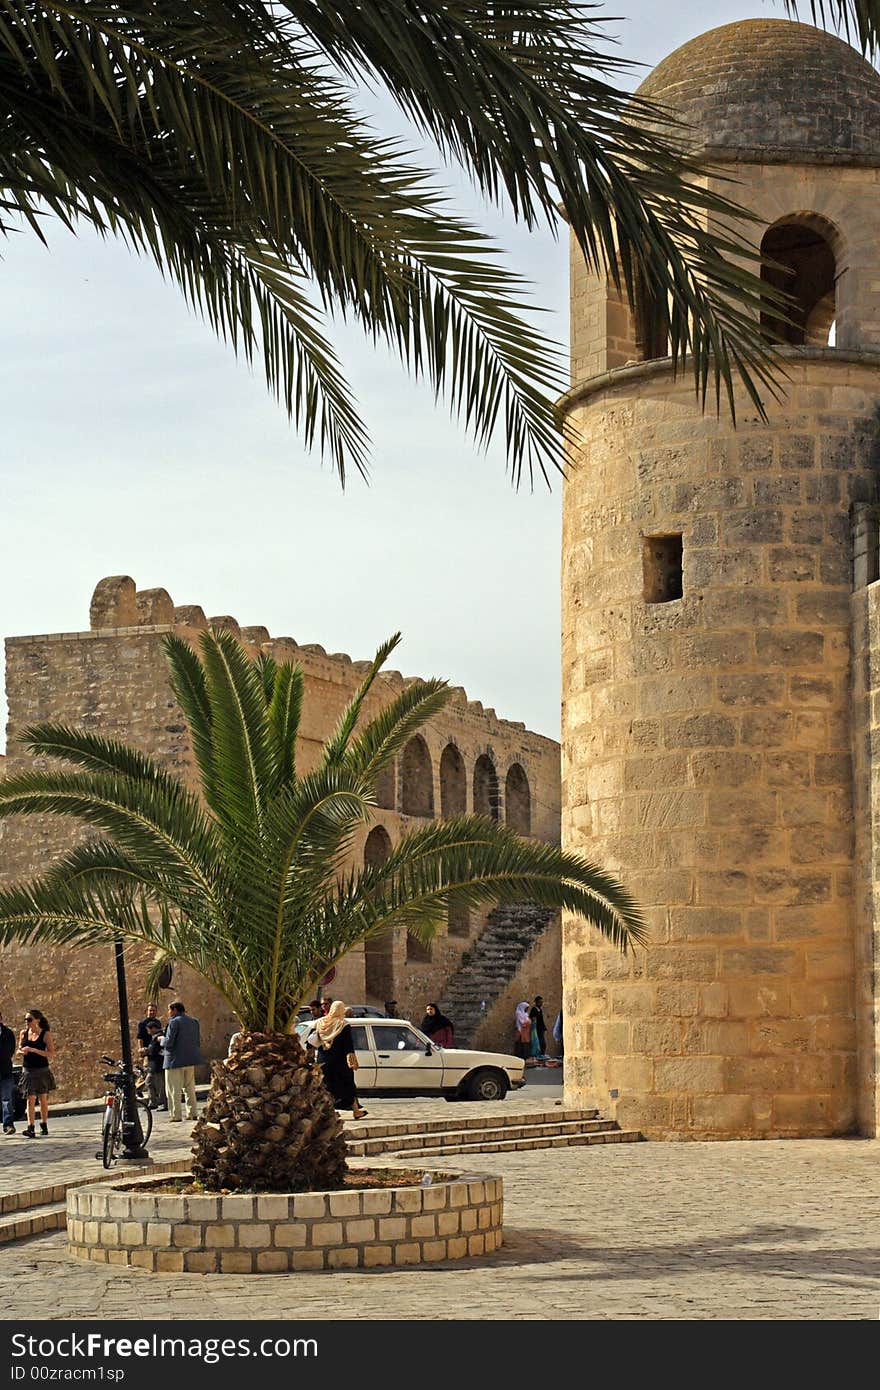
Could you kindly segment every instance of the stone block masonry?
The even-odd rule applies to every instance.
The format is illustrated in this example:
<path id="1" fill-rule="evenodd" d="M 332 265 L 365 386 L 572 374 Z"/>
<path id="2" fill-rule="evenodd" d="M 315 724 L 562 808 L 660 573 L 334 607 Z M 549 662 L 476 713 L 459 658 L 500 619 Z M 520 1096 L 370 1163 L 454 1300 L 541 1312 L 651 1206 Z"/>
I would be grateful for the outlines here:
<path id="1" fill-rule="evenodd" d="M 481 1175 L 434 1174 L 430 1185 L 285 1195 L 179 1196 L 154 1192 L 155 1176 L 126 1184 L 124 1189 L 106 1184 L 76 1189 L 67 1196 L 67 1248 L 74 1257 L 100 1263 L 121 1263 L 157 1273 L 223 1273 L 252 1274 L 412 1265 L 481 1256 L 497 1250 L 502 1242 L 503 1180 Z"/>
<path id="2" fill-rule="evenodd" d="M 775 389 L 760 386 L 760 406 L 737 382 L 733 401 L 704 402 L 687 365 L 673 373 L 668 341 L 644 309 L 656 287 L 637 283 L 632 312 L 613 281 L 571 246 L 571 388 L 561 403 L 570 445 L 563 527 L 563 844 L 617 871 L 646 909 L 648 949 L 624 962 L 577 922 L 563 922 L 567 1099 L 614 1106 L 617 1120 L 654 1136 L 711 1138 L 878 1133 L 874 689 L 873 597 L 860 592 L 878 576 L 878 528 L 862 512 L 877 503 L 880 474 L 880 301 L 876 198 L 880 153 L 880 77 L 849 44 L 810 25 L 748 20 L 711 30 L 666 57 L 639 90 L 677 117 L 707 193 L 731 198 L 748 213 L 735 228 L 767 282 L 791 292 L 793 308 L 782 318 L 766 301 L 757 312 L 779 352 Z"/>
<path id="3" fill-rule="evenodd" d="M 875 744 L 876 586 L 851 598 L 849 515 L 877 485 L 880 356 L 813 350 L 790 354 L 787 398 L 761 423 L 741 401 L 738 427 L 714 418 L 710 434 L 695 415 L 690 383 L 673 380 L 662 362 L 611 374 L 572 393 L 571 413 L 586 465 L 574 470 L 565 488 L 563 838 L 566 845 L 617 871 L 645 907 L 651 945 L 626 961 L 575 921 L 563 922 L 567 1102 L 609 1106 L 619 1122 L 655 1137 L 796 1136 L 878 1131 L 875 885 L 872 820 Z M 684 592 L 675 602 L 646 603 L 641 552 L 643 534 L 682 536 Z M 583 537 L 592 537 L 592 563 L 582 564 Z"/>
<path id="4" fill-rule="evenodd" d="M 18 736 L 31 724 L 47 720 L 85 727 L 133 744 L 158 759 L 193 788 L 197 782 L 184 719 L 170 689 L 162 642 L 172 631 L 194 644 L 209 626 L 234 632 L 254 655 L 262 651 L 302 667 L 306 689 L 297 764 L 305 771 L 313 766 L 342 709 L 365 674 L 368 663 L 285 637 L 272 638 L 264 627 L 242 627 L 232 615 L 208 618 L 198 605 L 176 606 L 165 589 L 138 590 L 131 577 L 118 576 L 99 581 L 92 599 L 89 631 L 7 639 L 8 748 L 0 775 L 15 776 L 33 765 Z M 456 687 L 448 708 L 410 743 L 379 786 L 376 822 L 353 847 L 352 862 L 381 859 L 402 834 L 431 818 L 472 810 L 494 815 L 522 833 L 556 843 L 559 838 L 559 745 L 497 715 Z M 110 951 L 15 947 L 1 952 L 7 987 L 3 1003 L 10 1019 L 37 1005 L 50 1018 L 58 1047 L 59 1099 L 93 1095 L 100 1089 L 99 1054 L 118 1052 L 114 970 Z M 443 999 L 443 986 L 481 930 L 486 916 L 459 913 L 427 950 L 401 930 L 353 951 L 340 963 L 331 993 L 353 1004 L 397 998 L 401 1012 L 419 1020 L 428 999 Z M 70 822 L 35 818 L 0 826 L 0 883 L 18 882 L 37 873 L 77 840 Z M 201 1021 L 206 1055 L 221 1056 L 236 1025 L 223 1001 L 189 970 L 178 965 L 166 1000 L 178 995 Z M 364 713 L 369 719 L 413 679 L 391 670 L 382 675 Z M 522 981 L 517 987 L 558 1001 L 562 987 L 558 952 L 540 981 Z M 149 960 L 131 950 L 129 964 L 130 1010 L 138 1017 Z"/>

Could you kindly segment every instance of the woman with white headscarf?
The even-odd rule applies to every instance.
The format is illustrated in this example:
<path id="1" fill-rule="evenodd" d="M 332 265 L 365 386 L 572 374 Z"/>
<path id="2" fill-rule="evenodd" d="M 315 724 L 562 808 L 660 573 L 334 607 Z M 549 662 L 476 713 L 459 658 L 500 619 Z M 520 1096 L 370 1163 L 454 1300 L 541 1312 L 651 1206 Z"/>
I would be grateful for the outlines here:
<path id="1" fill-rule="evenodd" d="M 528 1001 L 523 1001 L 517 1005 L 515 1013 L 515 1024 L 516 1038 L 514 1048 L 515 1055 L 522 1058 L 530 1057 L 531 1028 L 530 1005 Z"/>
<path id="2" fill-rule="evenodd" d="M 332 1095 L 337 1109 L 352 1110 L 355 1119 L 363 1118 L 368 1112 L 360 1106 L 356 1092 L 355 1075 L 351 1062 L 356 1060 L 351 1029 L 346 1014 L 346 1005 L 341 1001 L 335 999 L 326 1015 L 318 1019 L 315 1026 L 322 1058 L 321 1062 L 325 1084 Z"/>

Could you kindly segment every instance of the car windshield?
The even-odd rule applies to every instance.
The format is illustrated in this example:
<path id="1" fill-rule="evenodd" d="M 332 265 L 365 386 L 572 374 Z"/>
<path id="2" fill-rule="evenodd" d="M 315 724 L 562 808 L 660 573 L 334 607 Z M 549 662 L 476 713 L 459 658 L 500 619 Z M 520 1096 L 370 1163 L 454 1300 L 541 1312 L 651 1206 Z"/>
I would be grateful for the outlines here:
<path id="1" fill-rule="evenodd" d="M 406 1024 L 386 1024 L 374 1023 L 373 1028 L 373 1034 L 375 1045 L 378 1051 L 424 1051 L 428 1041 L 412 1027 Z"/>

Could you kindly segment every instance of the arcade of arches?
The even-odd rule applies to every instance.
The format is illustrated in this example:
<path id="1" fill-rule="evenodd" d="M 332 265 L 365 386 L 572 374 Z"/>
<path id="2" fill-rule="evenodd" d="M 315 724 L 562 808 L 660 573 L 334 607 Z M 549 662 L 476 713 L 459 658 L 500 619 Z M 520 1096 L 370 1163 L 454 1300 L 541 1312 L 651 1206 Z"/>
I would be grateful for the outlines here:
<path id="1" fill-rule="evenodd" d="M 398 767 L 400 810 L 405 815 L 423 818 L 434 817 L 434 768 L 426 741 L 418 734 L 406 744 Z M 440 814 L 444 819 L 468 813 L 468 776 L 461 750 L 451 742 L 444 747 L 439 762 L 439 788 Z M 367 995 L 381 999 L 390 998 L 395 994 L 393 932 L 379 933 L 365 944 L 365 978 Z M 518 835 L 531 835 L 531 792 L 527 775 L 521 764 L 513 761 L 506 772 L 504 784 L 505 821 Z M 492 757 L 484 753 L 476 759 L 473 770 L 472 803 L 474 812 L 500 820 L 502 807 L 499 775 Z M 383 863 L 391 849 L 391 840 L 384 826 L 374 826 L 364 845 L 364 867 L 369 868 Z M 447 933 L 451 938 L 468 939 L 471 933 L 471 913 L 465 904 L 452 903 L 447 912 Z M 407 963 L 431 963 L 433 947 L 407 935 L 405 959 Z M 395 782 L 393 767 L 384 773 L 381 787 L 377 788 L 377 804 L 384 809 L 393 809 Z"/>

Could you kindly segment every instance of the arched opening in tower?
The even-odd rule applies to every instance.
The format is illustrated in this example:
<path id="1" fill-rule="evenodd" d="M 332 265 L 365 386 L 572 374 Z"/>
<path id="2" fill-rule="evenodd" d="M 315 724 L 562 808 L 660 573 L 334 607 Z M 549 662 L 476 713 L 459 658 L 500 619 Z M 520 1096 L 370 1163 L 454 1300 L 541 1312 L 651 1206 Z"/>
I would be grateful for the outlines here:
<path id="1" fill-rule="evenodd" d="M 365 988 L 367 997 L 382 1000 L 394 998 L 393 937 L 393 928 L 389 927 L 365 940 Z M 381 867 L 391 852 L 391 840 L 386 830 L 381 826 L 375 826 L 370 832 L 364 846 L 364 870 Z"/>
<path id="2" fill-rule="evenodd" d="M 768 229 L 761 242 L 761 260 L 773 264 L 762 264 L 761 277 L 766 283 L 788 295 L 793 302 L 788 309 L 787 320 L 774 305 L 761 313 L 761 324 L 776 342 L 797 346 L 827 346 L 836 313 L 836 262 L 830 240 L 812 220 L 786 220 Z"/>
<path id="3" fill-rule="evenodd" d="M 639 266 L 634 276 L 633 322 L 636 345 L 640 358 L 645 361 L 663 358 L 669 355 L 670 318 L 668 297 L 650 284 L 643 270 Z"/>
<path id="4" fill-rule="evenodd" d="M 500 806 L 499 785 L 496 769 L 490 757 L 484 753 L 477 760 L 474 767 L 473 788 L 473 806 L 475 814 L 491 817 L 496 820 L 500 820 Z"/>
<path id="5" fill-rule="evenodd" d="M 417 735 L 411 739 L 404 749 L 401 762 L 402 787 L 401 808 L 403 814 L 421 817 L 434 817 L 433 772 L 430 755 L 424 739 Z"/>
<path id="6" fill-rule="evenodd" d="M 461 754 L 456 746 L 448 743 L 441 756 L 440 775 L 441 815 L 444 819 L 466 813 L 466 772 L 464 762 Z"/>
<path id="7" fill-rule="evenodd" d="M 507 772 L 505 790 L 505 808 L 507 825 L 518 834 L 528 836 L 531 832 L 530 788 L 526 774 L 520 763 L 513 763 Z"/>

